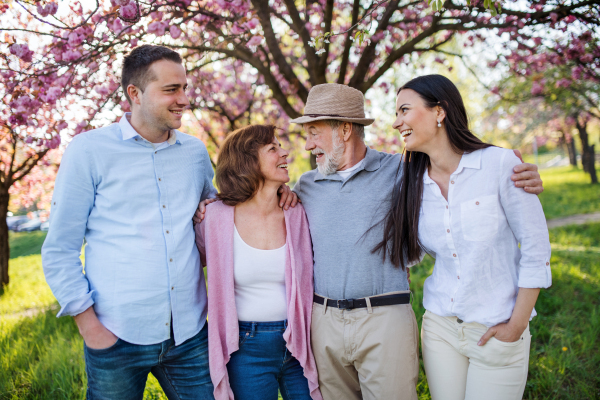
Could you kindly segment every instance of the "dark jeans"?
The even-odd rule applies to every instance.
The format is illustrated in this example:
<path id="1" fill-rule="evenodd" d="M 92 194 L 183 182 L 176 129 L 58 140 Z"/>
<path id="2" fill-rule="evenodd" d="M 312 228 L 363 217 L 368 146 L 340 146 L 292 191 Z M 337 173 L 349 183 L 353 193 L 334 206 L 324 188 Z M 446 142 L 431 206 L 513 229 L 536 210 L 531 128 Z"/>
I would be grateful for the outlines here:
<path id="1" fill-rule="evenodd" d="M 172 338 L 154 345 L 135 345 L 119 339 L 114 345 L 106 349 L 91 349 L 84 345 L 84 350 L 88 382 L 87 399 L 92 400 L 100 399 L 113 400 L 127 400 L 142 399 L 148 374 L 151 372 L 157 379 L 169 399 L 213 399 L 213 387 L 210 377 L 208 363 L 208 323 L 203 328 L 197 335 L 176 347 Z"/>
<path id="2" fill-rule="evenodd" d="M 249 400 L 278 400 L 278 388 L 284 400 L 311 400 L 307 379 L 303 376 L 303 368 L 287 349 L 283 334 L 287 325 L 287 321 L 268 322 L 245 322 L 239 321 L 239 350 L 233 353 L 227 365 L 230 385 L 236 399 Z"/>

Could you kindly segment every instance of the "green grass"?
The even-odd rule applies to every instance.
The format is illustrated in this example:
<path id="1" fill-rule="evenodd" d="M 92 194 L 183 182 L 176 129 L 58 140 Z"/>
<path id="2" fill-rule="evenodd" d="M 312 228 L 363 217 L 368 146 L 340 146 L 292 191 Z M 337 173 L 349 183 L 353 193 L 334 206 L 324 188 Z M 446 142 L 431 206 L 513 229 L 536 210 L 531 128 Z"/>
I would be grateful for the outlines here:
<path id="1" fill-rule="evenodd" d="M 544 183 L 545 190 L 539 197 L 544 209 L 547 220 L 577 214 L 586 214 L 600 211 L 600 185 L 590 185 L 589 175 L 585 174 L 582 170 L 568 166 L 541 170 L 540 174 Z"/>
<path id="2" fill-rule="evenodd" d="M 542 290 L 536 306 L 539 315 L 531 322 L 532 342 L 528 383 L 524 395 L 524 399 L 600 399 L 600 352 L 597 345 L 600 334 L 600 314 L 598 310 L 600 299 L 600 223 L 551 229 L 553 285 L 549 290 Z M 44 280 L 39 253 L 45 234 L 40 232 L 29 233 L 11 234 L 10 284 L 0 298 L 0 400 L 17 399 L 84 399 L 86 383 L 81 337 L 72 318 L 56 318 L 57 304 Z M 541 172 L 547 189 L 540 197 L 549 218 L 600 210 L 599 188 L 590 188 L 581 171 L 558 168 Z M 422 306 L 422 289 L 424 281 L 433 268 L 433 260 L 428 258 L 412 270 L 413 307 L 420 325 L 424 310 Z M 156 380 L 151 375 L 143 399 L 166 399 Z M 422 400 L 430 398 L 422 364 L 417 390 Z"/>

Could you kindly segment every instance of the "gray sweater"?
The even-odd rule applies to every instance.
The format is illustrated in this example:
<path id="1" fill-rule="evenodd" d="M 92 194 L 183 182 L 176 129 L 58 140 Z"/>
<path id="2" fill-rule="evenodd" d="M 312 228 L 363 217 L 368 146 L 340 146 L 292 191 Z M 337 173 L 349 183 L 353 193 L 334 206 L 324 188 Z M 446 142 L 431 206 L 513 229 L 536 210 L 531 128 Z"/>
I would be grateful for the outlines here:
<path id="1" fill-rule="evenodd" d="M 372 248 L 383 239 L 383 224 L 379 222 L 384 218 L 389 206 L 397 171 L 401 160 L 400 156 L 368 149 L 363 166 L 354 171 L 344 182 L 338 174 L 325 176 L 314 170 L 304 173 L 294 188 L 304 206 L 309 222 L 314 254 L 314 272 L 315 292 L 322 296 L 333 299 L 353 299 L 409 289 L 406 273 L 389 262 L 389 256 L 384 263 L 381 253 L 371 253 Z"/>

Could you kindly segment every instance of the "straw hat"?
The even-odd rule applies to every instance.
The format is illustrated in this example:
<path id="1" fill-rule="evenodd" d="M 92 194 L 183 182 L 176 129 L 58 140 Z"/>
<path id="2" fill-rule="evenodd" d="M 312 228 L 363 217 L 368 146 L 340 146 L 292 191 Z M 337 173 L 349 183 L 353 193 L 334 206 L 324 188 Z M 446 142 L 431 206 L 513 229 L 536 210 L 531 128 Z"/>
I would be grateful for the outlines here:
<path id="1" fill-rule="evenodd" d="M 314 121 L 329 119 L 337 120 L 365 125 L 371 125 L 375 120 L 370 118 L 365 118 L 364 105 L 364 97 L 361 91 L 345 85 L 331 83 L 316 85 L 310 90 L 304 112 L 304 116 L 289 121 L 298 124 L 303 124 Z"/>

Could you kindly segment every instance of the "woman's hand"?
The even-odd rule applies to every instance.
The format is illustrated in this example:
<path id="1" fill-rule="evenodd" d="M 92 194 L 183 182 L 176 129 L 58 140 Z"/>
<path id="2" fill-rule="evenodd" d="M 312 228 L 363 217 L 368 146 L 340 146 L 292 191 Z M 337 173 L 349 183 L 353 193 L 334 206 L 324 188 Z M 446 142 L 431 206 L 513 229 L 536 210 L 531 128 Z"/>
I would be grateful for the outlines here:
<path id="1" fill-rule="evenodd" d="M 481 338 L 478 343 L 478 346 L 482 346 L 486 344 L 488 340 L 492 337 L 494 337 L 498 340 L 504 342 L 514 342 L 518 340 L 521 336 L 525 330 L 526 326 L 522 328 L 508 322 L 499 324 L 488 329 L 488 330 Z"/>

